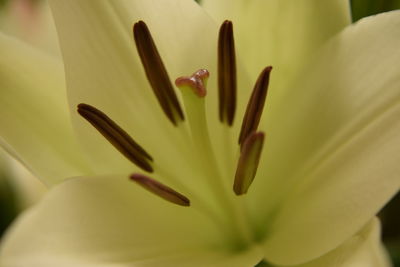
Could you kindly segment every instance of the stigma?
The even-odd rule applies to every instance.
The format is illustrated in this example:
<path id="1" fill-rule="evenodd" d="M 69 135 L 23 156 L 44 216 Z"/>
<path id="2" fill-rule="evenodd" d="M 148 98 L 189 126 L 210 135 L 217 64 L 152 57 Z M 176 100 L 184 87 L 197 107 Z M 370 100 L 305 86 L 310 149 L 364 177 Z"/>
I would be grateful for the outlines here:
<path id="1" fill-rule="evenodd" d="M 177 87 L 187 87 L 191 89 L 197 96 L 201 98 L 206 96 L 207 92 L 206 87 L 207 80 L 209 76 L 210 75 L 208 70 L 204 69 L 200 69 L 192 74 L 191 76 L 183 76 L 176 79 L 175 83 Z"/>

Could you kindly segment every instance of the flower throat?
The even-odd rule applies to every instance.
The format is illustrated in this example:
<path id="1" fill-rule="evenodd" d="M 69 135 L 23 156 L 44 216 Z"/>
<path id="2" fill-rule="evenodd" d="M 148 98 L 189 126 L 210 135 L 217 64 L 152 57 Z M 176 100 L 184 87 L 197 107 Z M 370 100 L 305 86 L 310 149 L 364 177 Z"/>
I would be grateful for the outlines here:
<path id="1" fill-rule="evenodd" d="M 207 81 L 210 74 L 206 69 L 200 69 L 191 75 L 177 78 L 174 84 L 180 89 L 186 113 L 182 108 L 163 62 L 148 28 L 142 20 L 134 24 L 133 33 L 136 47 L 148 80 L 154 94 L 164 114 L 173 125 L 179 128 L 182 123 L 188 122 L 193 142 L 199 144 L 198 148 L 212 156 L 202 159 L 216 168 L 214 175 L 220 176 L 210 140 L 208 134 L 204 101 L 207 94 Z M 147 174 L 135 173 L 130 175 L 130 179 L 154 194 L 172 203 L 183 206 L 191 206 L 189 198 L 155 179 L 151 178 L 150 174 L 155 172 L 154 165 L 155 159 L 125 131 L 102 111 L 90 105 L 82 103 L 78 105 L 78 113 L 91 124 L 124 156 Z M 236 165 L 236 171 L 232 180 L 234 193 L 239 196 L 247 192 L 255 177 L 263 147 L 265 135 L 258 128 L 267 94 L 270 74 L 272 67 L 266 67 L 259 76 L 254 87 L 243 118 L 240 134 L 238 138 L 239 155 Z M 219 122 L 229 127 L 233 126 L 236 111 L 237 87 L 235 48 L 232 21 L 225 21 L 220 28 L 218 44 L 218 100 Z"/>

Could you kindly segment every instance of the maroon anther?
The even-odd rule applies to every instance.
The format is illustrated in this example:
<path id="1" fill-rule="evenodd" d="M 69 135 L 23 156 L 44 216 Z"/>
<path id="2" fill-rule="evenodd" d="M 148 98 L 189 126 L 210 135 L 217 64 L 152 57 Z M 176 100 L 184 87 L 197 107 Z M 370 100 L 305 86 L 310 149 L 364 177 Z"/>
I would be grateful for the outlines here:
<path id="1" fill-rule="evenodd" d="M 150 192 L 172 203 L 183 206 L 190 206 L 190 201 L 188 198 L 169 187 L 147 176 L 140 174 L 132 174 L 130 177 L 131 180 L 137 183 L 144 188 Z"/>

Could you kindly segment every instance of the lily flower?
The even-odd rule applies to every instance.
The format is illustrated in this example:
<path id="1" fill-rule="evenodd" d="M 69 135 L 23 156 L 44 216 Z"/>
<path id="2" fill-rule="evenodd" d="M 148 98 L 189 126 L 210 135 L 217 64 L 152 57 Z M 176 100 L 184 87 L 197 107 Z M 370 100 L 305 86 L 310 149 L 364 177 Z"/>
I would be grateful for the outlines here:
<path id="1" fill-rule="evenodd" d="M 238 266 L 389 266 L 379 242 L 379 224 L 373 216 L 399 190 L 400 70 L 396 67 L 400 61 L 400 12 L 394 12 L 367 18 L 351 26 L 348 1 L 321 1 L 315 0 L 289 1 L 204 1 L 203 7 L 190 0 L 127 0 L 103 1 L 55 0 L 50 2 L 58 33 L 64 65 L 12 39 L 0 35 L 1 104 L 0 131 L 3 146 L 49 185 L 55 185 L 40 203 L 20 217 L 8 233 L 0 249 L 0 265 L 5 266 Z M 67 90 L 64 96 L 64 78 Z"/>

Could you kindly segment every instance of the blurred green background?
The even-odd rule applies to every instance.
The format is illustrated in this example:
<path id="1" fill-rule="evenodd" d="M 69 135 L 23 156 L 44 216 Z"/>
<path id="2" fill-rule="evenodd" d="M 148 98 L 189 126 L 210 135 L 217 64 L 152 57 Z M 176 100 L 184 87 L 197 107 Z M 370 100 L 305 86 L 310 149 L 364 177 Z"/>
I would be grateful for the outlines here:
<path id="1" fill-rule="evenodd" d="M 356 21 L 363 17 L 364 17 L 392 10 L 400 9 L 400 0 L 351 0 L 352 9 L 353 21 Z"/>
<path id="2" fill-rule="evenodd" d="M 379 216 L 382 221 L 383 230 L 382 237 L 385 244 L 392 258 L 395 267 L 400 267 L 400 193 L 380 212 Z M 3 234 L 7 227 L 17 215 L 21 209 L 20 205 L 18 203 L 22 201 L 17 197 L 21 194 L 15 194 L 16 190 L 10 182 L 9 172 L 6 172 L 1 160 L 0 161 L 0 237 Z M 353 21 L 356 21 L 364 17 L 392 10 L 400 9 L 400 0 L 351 0 Z M 0 0 L 0 10 L 8 5 L 13 0 Z M 37 1 L 41 1 L 39 0 L 32 0 L 32 2 Z M 201 0 L 196 0 L 197 2 L 201 2 Z"/>
<path id="3" fill-rule="evenodd" d="M 1 237 L 6 228 L 11 222 L 18 212 L 16 201 L 16 195 L 14 189 L 7 178 L 8 173 L 4 172 L 3 169 L 0 169 L 0 237 Z"/>

